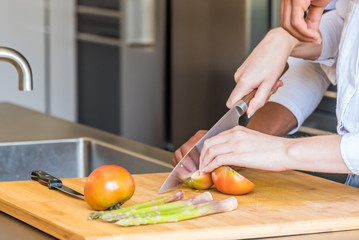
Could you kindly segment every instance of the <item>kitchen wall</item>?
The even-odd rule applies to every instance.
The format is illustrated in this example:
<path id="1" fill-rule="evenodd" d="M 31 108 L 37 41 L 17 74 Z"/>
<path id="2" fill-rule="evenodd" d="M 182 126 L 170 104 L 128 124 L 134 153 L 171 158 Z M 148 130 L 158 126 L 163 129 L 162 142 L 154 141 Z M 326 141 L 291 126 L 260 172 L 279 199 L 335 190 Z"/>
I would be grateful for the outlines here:
<path id="1" fill-rule="evenodd" d="M 60 1 L 54 0 L 0 0 L 0 28 L 1 32 L 0 45 L 13 48 L 22 53 L 27 59 L 32 67 L 34 82 L 34 90 L 31 92 L 18 92 L 17 81 L 18 77 L 14 67 L 8 63 L 4 62 L 0 62 L 0 101 L 7 101 L 39 111 L 44 112 L 72 121 L 76 121 L 77 117 L 76 94 L 75 47 L 74 36 L 75 38 L 75 21 L 74 17 L 75 1 L 71 0 Z"/>

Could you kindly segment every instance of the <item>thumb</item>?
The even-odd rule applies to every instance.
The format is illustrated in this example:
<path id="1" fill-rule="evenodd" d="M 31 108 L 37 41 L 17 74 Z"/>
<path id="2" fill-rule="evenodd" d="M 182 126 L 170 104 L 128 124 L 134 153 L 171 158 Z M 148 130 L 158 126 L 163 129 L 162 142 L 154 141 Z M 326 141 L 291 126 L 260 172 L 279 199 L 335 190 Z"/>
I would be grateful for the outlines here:
<path id="1" fill-rule="evenodd" d="M 260 108 L 265 104 L 270 95 L 272 87 L 269 84 L 263 83 L 258 88 L 253 99 L 249 102 L 249 105 L 247 110 L 247 114 L 249 118 Z"/>
<path id="2" fill-rule="evenodd" d="M 229 98 L 227 101 L 226 105 L 229 109 L 230 108 L 234 107 L 236 103 L 246 95 L 252 91 L 254 89 L 247 88 L 249 87 L 244 87 L 239 83 L 237 83 L 237 84 L 231 93 Z"/>
<path id="3" fill-rule="evenodd" d="M 324 7 L 310 6 L 305 20 L 307 24 L 308 29 L 313 31 L 314 37 L 315 37 L 319 40 L 321 40 L 321 37 L 319 31 L 319 27 L 321 19 L 323 13 L 325 8 Z"/>

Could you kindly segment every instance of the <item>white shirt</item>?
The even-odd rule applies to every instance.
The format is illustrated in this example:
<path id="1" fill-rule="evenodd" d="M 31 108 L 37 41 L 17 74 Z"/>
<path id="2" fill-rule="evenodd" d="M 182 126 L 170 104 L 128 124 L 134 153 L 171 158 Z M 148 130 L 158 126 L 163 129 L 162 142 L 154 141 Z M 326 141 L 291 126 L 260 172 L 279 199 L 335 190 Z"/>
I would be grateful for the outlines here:
<path id="1" fill-rule="evenodd" d="M 336 112 L 338 121 L 337 128 L 337 133 L 343 135 L 340 148 L 342 156 L 348 168 L 355 174 L 359 174 L 359 0 L 339 0 L 336 4 L 336 10 L 327 13 L 323 16 L 320 27 L 323 41 L 322 55 L 314 62 L 291 58 L 289 60 L 290 67 L 288 72 L 282 78 L 284 83 L 283 87 L 278 89 L 277 93 L 270 98 L 270 101 L 278 102 L 291 110 L 298 120 L 298 126 L 300 126 L 316 107 L 328 86 L 330 81 L 334 84 L 338 84 L 337 97 L 337 107 Z"/>
<path id="2" fill-rule="evenodd" d="M 337 82 L 337 108 L 336 112 L 338 120 L 337 130 L 339 134 L 343 134 L 341 145 L 341 154 L 348 168 L 355 174 L 359 174 L 359 0 L 353 0 L 349 2 L 344 22 L 344 26 L 340 43 L 336 74 Z"/>

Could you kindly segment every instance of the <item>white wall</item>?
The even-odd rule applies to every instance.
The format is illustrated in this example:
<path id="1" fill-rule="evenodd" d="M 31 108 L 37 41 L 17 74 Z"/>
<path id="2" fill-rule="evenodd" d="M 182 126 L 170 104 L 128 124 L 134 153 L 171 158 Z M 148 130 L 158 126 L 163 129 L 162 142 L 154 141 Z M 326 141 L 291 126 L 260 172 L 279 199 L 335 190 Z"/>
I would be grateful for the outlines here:
<path id="1" fill-rule="evenodd" d="M 48 113 L 68 120 L 75 121 L 77 117 L 76 112 L 76 107 L 75 42 L 75 0 L 69 0 L 0 0 L 0 45 L 13 48 L 17 50 L 25 56 L 30 64 L 33 72 L 34 90 L 31 92 L 22 92 L 18 91 L 17 81 L 18 77 L 15 69 L 11 64 L 4 62 L 0 62 L 0 101 L 5 101 L 13 103 L 39 111 Z"/>
<path id="2" fill-rule="evenodd" d="M 18 77 L 15 68 L 10 64 L 6 62 L 0 62 L 0 101 L 7 101 L 31 108 L 39 111 L 44 112 L 46 108 L 45 97 L 45 91 L 46 87 L 45 78 L 45 34 L 45 4 L 44 0 L 0 0 L 0 45 L 13 48 L 22 53 L 31 65 L 34 79 L 34 90 L 31 92 L 22 92 L 18 91 Z"/>

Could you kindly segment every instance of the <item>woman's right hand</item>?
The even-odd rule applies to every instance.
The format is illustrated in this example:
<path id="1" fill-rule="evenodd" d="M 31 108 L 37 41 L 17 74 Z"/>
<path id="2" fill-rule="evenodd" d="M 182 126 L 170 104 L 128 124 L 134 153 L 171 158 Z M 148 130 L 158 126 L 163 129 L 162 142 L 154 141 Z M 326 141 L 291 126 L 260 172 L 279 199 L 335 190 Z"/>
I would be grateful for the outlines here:
<path id="1" fill-rule="evenodd" d="M 232 108 L 235 104 L 238 101 L 255 89 L 258 89 L 254 97 L 251 101 L 248 107 L 247 113 L 250 118 L 258 109 L 264 105 L 270 96 L 272 94 L 280 87 L 282 83 L 279 78 L 294 47 L 297 45 L 298 41 L 282 28 L 277 28 L 272 30 L 271 30 L 252 52 L 242 65 L 238 68 L 234 76 L 236 85 L 229 98 L 226 104 L 228 108 Z"/>

